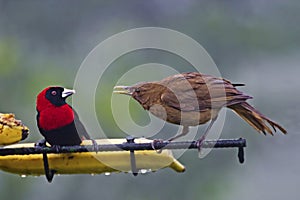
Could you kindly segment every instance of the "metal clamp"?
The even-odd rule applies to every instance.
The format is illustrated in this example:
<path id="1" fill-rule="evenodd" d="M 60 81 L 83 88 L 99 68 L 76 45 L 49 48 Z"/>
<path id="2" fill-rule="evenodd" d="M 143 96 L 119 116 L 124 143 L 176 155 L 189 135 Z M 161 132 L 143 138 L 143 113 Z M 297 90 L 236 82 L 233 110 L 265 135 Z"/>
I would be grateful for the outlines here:
<path id="1" fill-rule="evenodd" d="M 136 161 L 135 157 L 134 150 L 130 150 L 130 156 L 131 170 L 134 176 L 137 176 L 138 175 L 138 171 L 136 165 Z M 128 136 L 126 137 L 127 143 L 135 143 L 134 140 L 136 139 L 132 136 Z"/>
<path id="2" fill-rule="evenodd" d="M 45 175 L 48 182 L 51 183 L 53 179 L 56 172 L 56 170 L 53 170 L 49 169 L 49 164 L 47 154 L 46 152 L 42 152 L 43 158 L 43 162 Z M 43 149 L 47 147 L 46 145 L 46 141 L 47 140 L 43 139 L 35 143 L 35 149 Z"/>

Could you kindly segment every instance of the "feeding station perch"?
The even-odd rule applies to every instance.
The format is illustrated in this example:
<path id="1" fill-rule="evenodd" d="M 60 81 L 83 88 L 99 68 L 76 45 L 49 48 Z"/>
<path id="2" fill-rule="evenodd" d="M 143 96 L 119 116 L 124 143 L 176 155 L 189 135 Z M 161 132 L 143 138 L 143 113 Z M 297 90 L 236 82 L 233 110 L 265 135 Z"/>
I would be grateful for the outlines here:
<path id="1" fill-rule="evenodd" d="M 156 171 L 162 168 L 171 168 L 177 172 L 181 172 L 185 171 L 185 167 L 177 160 L 173 156 L 171 150 L 178 149 L 198 149 L 197 141 L 181 141 L 177 142 L 161 141 L 155 141 L 142 138 L 134 138 L 130 136 L 122 139 L 102 139 L 96 140 L 98 147 L 96 153 L 95 148 L 90 140 L 84 141 L 82 145 L 74 146 L 63 146 L 59 148 L 51 147 L 35 147 L 33 143 L 27 143 L 4 146 L 0 150 L 0 169 L 5 171 L 22 175 L 41 175 L 45 174 L 48 181 L 52 181 L 54 174 L 95 174 L 115 172 L 131 172 L 135 175 L 144 168 L 150 171 Z M 204 141 L 201 148 L 238 148 L 238 158 L 240 163 L 244 163 L 244 147 L 246 147 L 246 140 L 239 137 L 239 139 L 228 139 Z"/>

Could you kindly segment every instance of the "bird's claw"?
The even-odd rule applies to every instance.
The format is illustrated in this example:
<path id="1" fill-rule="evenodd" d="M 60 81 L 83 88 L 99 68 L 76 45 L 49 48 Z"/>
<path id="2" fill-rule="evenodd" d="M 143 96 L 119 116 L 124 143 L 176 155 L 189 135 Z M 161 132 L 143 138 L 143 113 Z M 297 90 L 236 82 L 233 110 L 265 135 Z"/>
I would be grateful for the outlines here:
<path id="1" fill-rule="evenodd" d="M 53 145 L 50 147 L 54 148 L 57 153 L 59 153 L 61 149 L 61 146 L 59 145 Z"/>
<path id="2" fill-rule="evenodd" d="M 157 143 L 162 143 L 165 141 L 161 139 L 154 139 L 151 143 L 151 145 L 152 149 L 156 151 L 157 153 L 161 153 L 163 149 L 162 148 L 158 149 L 155 147 Z"/>
<path id="3" fill-rule="evenodd" d="M 91 139 L 91 140 L 93 144 L 92 143 L 93 147 L 93 152 L 94 150 L 97 154 L 99 150 L 98 145 L 98 143 L 93 139 Z"/>
<path id="4" fill-rule="evenodd" d="M 34 144 L 35 149 L 36 148 L 42 148 L 46 147 L 46 140 L 44 139 L 42 139 L 38 141 Z"/>
<path id="5" fill-rule="evenodd" d="M 205 137 L 203 136 L 202 135 L 198 141 L 197 139 L 197 146 L 199 154 L 200 156 L 201 152 L 203 143 L 205 141 Z"/>

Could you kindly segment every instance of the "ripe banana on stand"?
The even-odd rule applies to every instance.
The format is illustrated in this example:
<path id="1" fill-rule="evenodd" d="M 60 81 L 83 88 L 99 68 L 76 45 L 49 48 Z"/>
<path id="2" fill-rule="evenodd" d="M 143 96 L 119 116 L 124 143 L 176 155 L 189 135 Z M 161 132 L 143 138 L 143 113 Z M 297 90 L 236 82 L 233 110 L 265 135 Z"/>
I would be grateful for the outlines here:
<path id="1" fill-rule="evenodd" d="M 15 119 L 15 115 L 10 113 L 8 114 L 0 113 L 0 145 L 5 145 L 17 143 L 22 140 L 26 139 L 29 133 L 29 128 L 24 125 L 23 125 L 21 121 Z"/>

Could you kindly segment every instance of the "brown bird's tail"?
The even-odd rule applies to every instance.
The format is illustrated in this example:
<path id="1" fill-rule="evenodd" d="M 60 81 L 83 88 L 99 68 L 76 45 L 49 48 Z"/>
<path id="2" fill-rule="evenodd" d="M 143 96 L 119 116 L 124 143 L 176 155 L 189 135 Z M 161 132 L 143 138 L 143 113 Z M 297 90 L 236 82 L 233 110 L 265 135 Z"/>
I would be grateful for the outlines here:
<path id="1" fill-rule="evenodd" d="M 273 132 L 267 124 L 268 124 L 273 128 L 274 132 L 276 132 L 276 128 L 280 130 L 282 133 L 286 134 L 287 132 L 285 129 L 278 124 L 269 119 L 258 111 L 253 107 L 249 104 L 245 102 L 240 103 L 228 106 L 230 108 L 233 110 L 250 125 L 259 132 L 260 132 L 266 135 L 266 132 L 272 135 L 273 135 Z"/>

